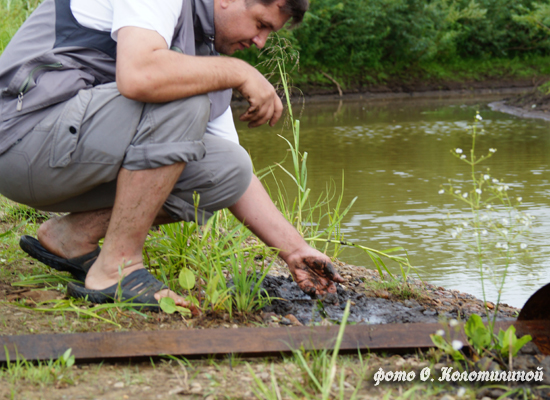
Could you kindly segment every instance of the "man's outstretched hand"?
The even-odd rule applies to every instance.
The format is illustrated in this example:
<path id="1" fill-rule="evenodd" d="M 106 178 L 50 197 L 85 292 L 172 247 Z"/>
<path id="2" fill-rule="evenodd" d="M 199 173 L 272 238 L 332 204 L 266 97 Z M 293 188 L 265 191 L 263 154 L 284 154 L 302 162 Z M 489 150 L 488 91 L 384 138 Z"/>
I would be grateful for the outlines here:
<path id="1" fill-rule="evenodd" d="M 322 253 L 310 248 L 309 253 L 318 253 L 316 254 L 292 255 L 287 262 L 291 273 L 295 281 L 305 293 L 313 297 L 317 295 L 321 296 L 332 293 L 336 293 L 336 282 L 343 284 L 344 280 L 336 271 L 333 265 L 328 257 Z"/>

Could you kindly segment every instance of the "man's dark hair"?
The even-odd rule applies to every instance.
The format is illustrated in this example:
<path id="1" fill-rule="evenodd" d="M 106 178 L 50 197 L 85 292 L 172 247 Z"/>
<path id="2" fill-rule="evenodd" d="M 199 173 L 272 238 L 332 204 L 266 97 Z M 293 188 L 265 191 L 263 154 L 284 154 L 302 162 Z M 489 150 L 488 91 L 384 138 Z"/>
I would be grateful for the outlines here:
<path id="1" fill-rule="evenodd" d="M 291 27 L 298 25 L 303 19 L 305 13 L 308 9 L 309 5 L 309 0 L 286 0 L 285 5 L 280 10 L 291 17 Z M 257 2 L 265 6 L 269 6 L 277 0 L 246 0 L 250 3 Z"/>

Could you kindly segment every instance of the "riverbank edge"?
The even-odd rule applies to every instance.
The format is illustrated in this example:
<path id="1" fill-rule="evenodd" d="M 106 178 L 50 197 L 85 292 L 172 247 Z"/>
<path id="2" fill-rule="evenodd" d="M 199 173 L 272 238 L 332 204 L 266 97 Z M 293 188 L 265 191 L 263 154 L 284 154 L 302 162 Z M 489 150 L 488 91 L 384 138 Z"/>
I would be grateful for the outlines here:
<path id="1" fill-rule="evenodd" d="M 371 101 L 398 100 L 414 98 L 423 98 L 427 99 L 434 98 L 447 98 L 502 95 L 505 96 L 517 95 L 531 91 L 536 87 L 532 85 L 523 86 L 501 87 L 497 88 L 493 87 L 482 87 L 474 88 L 430 90 L 422 91 L 398 91 L 394 92 L 390 91 L 374 92 L 369 91 L 361 92 L 343 92 L 342 97 L 337 93 L 331 92 L 321 93 L 299 94 L 294 93 L 291 99 L 292 103 L 298 103 L 302 102 L 314 104 L 319 103 L 339 101 Z M 240 107 L 248 105 L 247 101 L 240 97 L 238 93 L 234 92 L 231 104 L 236 107 Z"/>
<path id="2" fill-rule="evenodd" d="M 504 101 L 500 101 L 489 103 L 488 106 L 492 109 L 490 110 L 501 112 L 523 118 L 541 119 L 546 121 L 550 121 L 550 114 L 546 112 L 540 111 L 528 111 L 522 108 L 507 105 L 507 100 L 502 100 Z"/>

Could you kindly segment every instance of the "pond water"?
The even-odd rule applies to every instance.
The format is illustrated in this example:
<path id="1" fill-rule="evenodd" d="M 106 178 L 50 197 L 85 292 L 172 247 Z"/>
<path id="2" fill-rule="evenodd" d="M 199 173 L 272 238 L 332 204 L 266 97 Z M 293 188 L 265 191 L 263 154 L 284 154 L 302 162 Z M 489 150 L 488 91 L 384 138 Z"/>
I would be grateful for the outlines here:
<path id="1" fill-rule="evenodd" d="M 345 177 L 344 205 L 349 204 L 354 197 L 358 198 L 342 225 L 347 240 L 380 250 L 403 246 L 422 280 L 482 297 L 480 274 L 466 242 L 452 236 L 454 223 L 447 216 L 467 213 L 465 204 L 447 194 L 438 194 L 442 184 L 450 181 L 462 188 L 469 177 L 469 168 L 450 154 L 450 150 L 460 148 L 468 155 L 472 138 L 467 132 L 478 110 L 483 119 L 478 125 L 485 131 L 478 136 L 477 147 L 479 154 L 486 154 L 490 147 L 498 151 L 481 166 L 490 168 L 489 174 L 508 185 L 510 198 L 523 198 L 519 210 L 530 214 L 535 218 L 529 237 L 518 238 L 515 244 L 516 253 L 509 267 L 501 301 L 519 308 L 535 290 L 550 281 L 550 122 L 524 119 L 493 111 L 486 105 L 495 98 L 414 99 L 403 100 L 338 102 L 306 104 L 300 115 L 301 127 L 300 149 L 308 152 L 308 185 L 312 190 L 312 198 L 316 198 L 331 179 L 340 188 L 343 170 Z M 284 159 L 288 146 L 277 134 L 290 135 L 289 131 L 278 127 L 249 129 L 236 118 L 243 110 L 236 107 L 235 118 L 241 143 L 250 153 L 256 169 L 261 169 Z M 367 254 L 353 248 L 347 248 L 338 257 L 346 263 L 375 268 Z M 497 300 L 497 289 L 490 279 L 485 279 L 487 300 Z M 280 170 L 276 174 L 291 194 L 294 185 Z M 399 273 L 399 266 L 388 261 L 391 272 Z M 292 167 L 290 157 L 283 164 L 288 168 Z M 294 112 L 299 113 L 301 105 L 294 105 Z"/>

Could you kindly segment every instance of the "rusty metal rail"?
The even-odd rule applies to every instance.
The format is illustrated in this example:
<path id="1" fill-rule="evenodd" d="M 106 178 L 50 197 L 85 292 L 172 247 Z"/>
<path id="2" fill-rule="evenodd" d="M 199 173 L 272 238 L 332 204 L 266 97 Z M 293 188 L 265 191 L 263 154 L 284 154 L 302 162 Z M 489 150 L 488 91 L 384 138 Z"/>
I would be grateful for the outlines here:
<path id="1" fill-rule="evenodd" d="M 237 354 L 247 356 L 264 356 L 289 352 L 302 347 L 306 349 L 333 349 L 339 326 L 325 327 L 255 328 L 122 332 L 65 334 L 47 334 L 8 336 L 0 336 L 0 362 L 6 362 L 6 351 L 12 361 L 18 356 L 28 360 L 45 360 L 59 357 L 70 347 L 76 359 L 91 361 L 140 357 L 152 357 L 164 355 L 182 356 L 192 358 L 216 355 Z M 375 351 L 411 351 L 433 347 L 430 336 L 443 326 L 439 324 L 413 323 L 415 324 L 360 325 L 346 326 L 340 352 Z M 550 323 L 538 321 L 515 321 L 518 333 L 528 332 L 533 336 L 542 337 L 548 342 L 548 331 Z M 513 322 L 498 322 L 496 328 L 507 329 Z M 467 342 L 460 333 L 455 337 Z"/>

